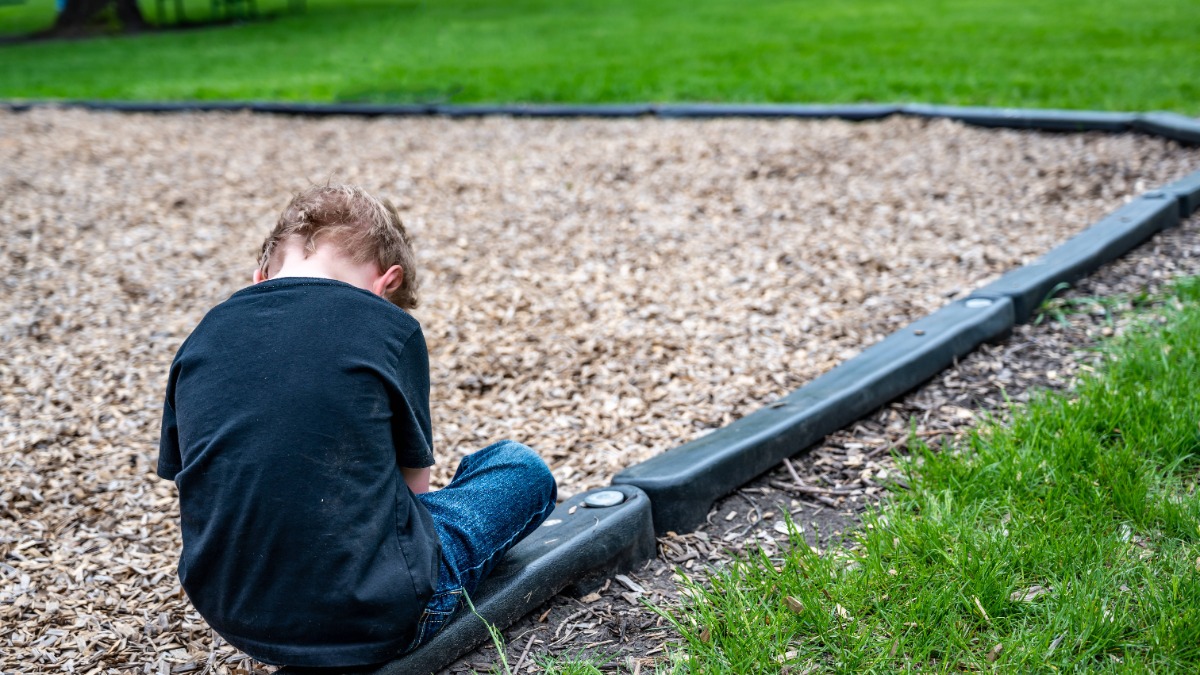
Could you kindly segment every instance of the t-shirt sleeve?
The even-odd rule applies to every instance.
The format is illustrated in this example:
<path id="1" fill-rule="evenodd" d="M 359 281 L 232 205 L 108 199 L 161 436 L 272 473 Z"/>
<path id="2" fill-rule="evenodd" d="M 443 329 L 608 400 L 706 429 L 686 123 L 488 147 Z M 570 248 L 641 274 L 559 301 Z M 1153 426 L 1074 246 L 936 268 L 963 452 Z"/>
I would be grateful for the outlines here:
<path id="1" fill-rule="evenodd" d="M 170 372 L 166 394 L 164 402 L 160 434 L 159 453 L 157 472 L 160 477 L 169 480 L 174 480 L 176 476 L 182 469 L 182 463 L 175 409 L 173 403 L 177 367 L 173 365 Z"/>
<path id="2" fill-rule="evenodd" d="M 392 430 L 398 465 L 405 468 L 425 468 L 434 464 L 429 394 L 430 388 L 428 352 L 422 332 L 418 329 L 413 331 L 404 344 L 397 374 L 397 387 L 401 395 L 400 405 L 393 409 Z"/>

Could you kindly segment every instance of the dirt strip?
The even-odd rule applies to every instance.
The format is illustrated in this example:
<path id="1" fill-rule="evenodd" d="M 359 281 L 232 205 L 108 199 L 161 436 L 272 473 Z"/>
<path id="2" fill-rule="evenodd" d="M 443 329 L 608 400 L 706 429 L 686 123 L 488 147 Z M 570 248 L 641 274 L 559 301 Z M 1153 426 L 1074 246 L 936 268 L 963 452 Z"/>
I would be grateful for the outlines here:
<path id="1" fill-rule="evenodd" d="M 798 455 L 719 502 L 710 512 L 707 524 L 691 534 L 659 537 L 659 556 L 640 569 L 612 579 L 591 594 L 562 594 L 504 632 L 508 664 L 522 663 L 521 672 L 538 672 L 537 664 L 549 657 L 588 656 L 605 672 L 653 672 L 654 664 L 663 659 L 675 632 L 643 600 L 668 610 L 680 604 L 676 575 L 702 580 L 707 570 L 718 568 L 758 545 L 772 555 L 788 542 L 782 516 L 789 512 L 814 547 L 836 546 L 845 531 L 856 526 L 862 510 L 885 496 L 885 484 L 905 482 L 896 472 L 891 452 L 905 453 L 910 431 L 936 448 L 954 440 L 985 415 L 1003 416 L 1038 390 L 1067 390 L 1082 372 L 1091 371 L 1100 359 L 1093 347 L 1124 329 L 1138 295 L 1158 293 L 1170 278 L 1200 274 L 1200 218 L 1191 218 L 1182 227 L 1161 234 L 1122 259 L 1108 265 L 1052 302 L 1040 323 L 1018 326 L 1008 339 L 978 349 L 927 384 L 849 428 L 831 435 L 819 446 Z M 488 672 L 498 661 L 495 648 L 488 646 L 464 657 L 447 669 L 452 673 Z"/>

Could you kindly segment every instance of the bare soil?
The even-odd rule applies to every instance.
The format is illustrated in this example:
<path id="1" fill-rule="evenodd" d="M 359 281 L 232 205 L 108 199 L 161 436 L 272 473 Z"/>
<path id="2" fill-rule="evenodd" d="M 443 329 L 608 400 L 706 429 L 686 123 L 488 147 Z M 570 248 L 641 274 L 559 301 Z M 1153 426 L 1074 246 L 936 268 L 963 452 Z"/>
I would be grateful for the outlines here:
<path id="1" fill-rule="evenodd" d="M 259 244 L 291 194 L 312 182 L 353 181 L 396 201 L 419 246 L 425 304 L 418 311 L 431 351 L 438 484 L 448 480 L 460 456 L 507 436 L 534 446 L 554 469 L 564 496 L 606 483 L 616 471 L 732 421 L 799 386 L 903 325 L 1049 249 L 1141 191 L 1161 185 L 1200 165 L 1200 150 L 1138 135 L 1059 135 L 973 129 L 952 122 L 896 119 L 868 123 L 742 120 L 303 119 L 246 114 L 129 115 L 41 109 L 0 115 L 0 577 L 0 671 L 240 672 L 257 666 L 217 638 L 186 601 L 174 573 L 179 544 L 174 486 L 153 477 L 162 389 L 173 352 L 208 309 L 248 282 Z M 791 494 L 768 483 L 741 493 L 731 527 L 753 526 L 729 541 L 756 536 L 773 496 L 821 504 L 816 494 Z M 719 531 L 692 565 L 702 564 L 729 532 Z M 864 431 L 890 441 L 890 419 Z"/>

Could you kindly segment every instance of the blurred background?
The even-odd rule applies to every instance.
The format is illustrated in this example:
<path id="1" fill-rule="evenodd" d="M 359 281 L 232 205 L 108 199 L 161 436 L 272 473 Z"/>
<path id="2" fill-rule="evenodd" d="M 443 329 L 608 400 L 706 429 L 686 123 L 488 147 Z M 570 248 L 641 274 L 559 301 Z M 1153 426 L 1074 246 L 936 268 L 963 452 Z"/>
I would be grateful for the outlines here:
<path id="1" fill-rule="evenodd" d="M 1164 109 L 1193 114 L 1200 112 L 1199 5 L 1193 0 L 846 0 L 839 2 L 780 0 L 440 0 L 433 1 L 315 0 L 0 0 L 0 99 L 98 98 L 140 100 L 268 100 L 425 103 L 496 102 L 657 102 L 672 101 L 907 102 L 1118 110 Z"/>

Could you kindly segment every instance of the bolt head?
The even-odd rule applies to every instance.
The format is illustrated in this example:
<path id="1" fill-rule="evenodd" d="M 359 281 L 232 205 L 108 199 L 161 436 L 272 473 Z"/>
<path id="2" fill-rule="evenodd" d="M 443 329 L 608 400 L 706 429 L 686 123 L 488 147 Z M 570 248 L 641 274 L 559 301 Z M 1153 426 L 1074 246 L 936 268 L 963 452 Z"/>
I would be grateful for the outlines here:
<path id="1" fill-rule="evenodd" d="M 623 503 L 625 499 L 625 495 L 621 492 L 617 490 L 601 490 L 587 495 L 584 499 L 584 505 L 593 508 L 603 508 L 615 506 Z"/>

